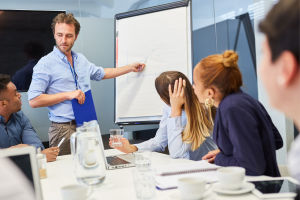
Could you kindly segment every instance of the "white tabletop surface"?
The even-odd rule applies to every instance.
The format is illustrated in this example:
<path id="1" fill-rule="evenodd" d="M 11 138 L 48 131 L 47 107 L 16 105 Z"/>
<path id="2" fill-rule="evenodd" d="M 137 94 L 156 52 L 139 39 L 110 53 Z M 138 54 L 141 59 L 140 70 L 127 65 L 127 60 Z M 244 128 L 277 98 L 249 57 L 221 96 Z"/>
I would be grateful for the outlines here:
<path id="1" fill-rule="evenodd" d="M 44 200 L 63 200 L 60 189 L 64 186 L 78 184 L 75 174 L 75 164 L 73 160 L 71 154 L 66 156 L 59 156 L 55 162 L 48 163 L 47 166 L 48 178 L 44 179 L 41 179 L 41 184 Z M 91 196 L 88 200 L 123 200 L 128 199 L 133 200 L 137 199 L 135 193 L 132 176 L 132 168 L 122 168 L 124 169 L 107 170 L 106 174 L 106 178 L 104 182 L 100 187 L 94 188 L 93 194 Z M 164 165 L 170 165 L 174 164 L 183 163 L 194 162 L 189 160 L 183 159 L 171 159 L 169 155 L 158 153 L 153 152 L 152 157 L 152 166 L 154 167 Z M 251 193 L 246 194 L 233 196 L 229 195 L 215 195 L 214 199 L 219 200 L 230 200 L 237 199 L 252 200 L 259 199 Z M 177 190 L 166 190 L 164 191 L 156 190 L 156 194 L 153 200 L 171 200 L 170 195 Z M 260 175 L 259 177 L 246 177 L 246 180 L 250 181 L 253 180 L 268 180 L 273 178 Z M 118 150 L 113 149 L 111 150 L 105 150 L 106 156 L 121 154 Z"/>

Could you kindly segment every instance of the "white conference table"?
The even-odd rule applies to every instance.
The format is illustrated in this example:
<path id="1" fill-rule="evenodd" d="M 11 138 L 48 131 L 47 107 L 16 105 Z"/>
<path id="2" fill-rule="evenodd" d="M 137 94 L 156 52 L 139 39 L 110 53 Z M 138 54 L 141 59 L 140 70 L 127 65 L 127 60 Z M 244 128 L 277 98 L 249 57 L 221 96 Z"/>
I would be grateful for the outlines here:
<path id="1" fill-rule="evenodd" d="M 75 174 L 75 163 L 73 160 L 71 154 L 66 156 L 59 156 L 55 162 L 47 163 L 48 174 L 48 178 L 44 179 L 41 179 L 41 184 L 44 200 L 63 200 L 60 189 L 64 186 L 78 184 Z M 106 178 L 104 182 L 100 187 L 94 188 L 93 194 L 86 200 L 127 200 L 125 199 L 133 200 L 137 199 L 135 193 L 132 175 L 132 168 L 122 168 L 124 169 L 108 170 L 106 172 Z M 152 167 L 182 163 L 195 162 L 184 159 L 171 159 L 169 155 L 153 152 L 152 155 Z M 259 199 L 251 193 L 241 195 L 222 195 L 218 194 L 214 196 L 216 200 L 232 200 L 236 199 L 251 200 Z M 156 194 L 153 200 L 171 200 L 170 195 L 177 190 L 173 189 L 171 190 L 163 190 L 165 191 L 156 190 Z M 269 180 L 274 178 L 265 176 L 251 177 L 246 176 L 246 180 L 250 181 L 259 180 Z M 121 152 L 115 149 L 105 150 L 106 156 L 121 154 Z M 285 200 L 284 198 L 279 200 Z"/>

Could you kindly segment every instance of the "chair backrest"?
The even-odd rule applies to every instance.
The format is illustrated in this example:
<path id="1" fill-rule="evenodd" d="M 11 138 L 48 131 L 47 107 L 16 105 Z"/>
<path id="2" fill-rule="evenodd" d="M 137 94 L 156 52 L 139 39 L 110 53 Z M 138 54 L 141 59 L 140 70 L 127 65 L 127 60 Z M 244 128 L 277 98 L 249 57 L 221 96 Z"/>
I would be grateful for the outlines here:
<path id="1" fill-rule="evenodd" d="M 286 165 L 278 165 L 279 170 L 282 177 L 289 177 L 290 175 L 289 171 L 288 170 L 288 166 Z"/>

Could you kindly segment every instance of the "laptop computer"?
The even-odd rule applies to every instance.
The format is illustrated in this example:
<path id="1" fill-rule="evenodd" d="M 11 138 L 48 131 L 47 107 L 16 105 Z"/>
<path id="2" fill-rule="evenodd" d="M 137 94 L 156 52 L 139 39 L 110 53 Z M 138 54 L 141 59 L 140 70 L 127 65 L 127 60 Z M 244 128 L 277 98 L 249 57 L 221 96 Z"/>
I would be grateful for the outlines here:
<path id="1" fill-rule="evenodd" d="M 28 179 L 32 185 L 35 194 L 36 200 L 43 200 L 41 188 L 39 172 L 38 165 L 36 157 L 36 148 L 29 146 L 30 147 L 14 148 L 2 150 L 1 149 L 0 156 L 2 157 L 6 157 L 10 159 L 24 174 Z"/>
<path id="2" fill-rule="evenodd" d="M 106 156 L 105 153 L 102 139 L 100 130 L 100 126 L 99 126 L 97 121 L 95 120 L 93 120 L 89 122 L 84 122 L 84 126 L 91 127 L 97 127 L 97 130 L 100 135 L 100 139 L 101 143 L 100 142 L 102 154 L 104 159 L 105 165 L 108 170 L 124 168 L 130 167 L 134 167 L 135 166 L 135 162 L 134 155 L 132 154 L 121 154 L 109 156 Z"/>

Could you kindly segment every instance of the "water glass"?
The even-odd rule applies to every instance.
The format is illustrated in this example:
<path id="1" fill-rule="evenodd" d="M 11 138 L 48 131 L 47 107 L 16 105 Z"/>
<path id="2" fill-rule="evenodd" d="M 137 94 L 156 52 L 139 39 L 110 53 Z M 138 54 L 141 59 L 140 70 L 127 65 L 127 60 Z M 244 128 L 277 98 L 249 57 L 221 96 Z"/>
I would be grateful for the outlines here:
<path id="1" fill-rule="evenodd" d="M 121 138 L 123 138 L 124 134 L 124 129 L 110 129 L 111 146 L 114 147 L 122 147 L 122 142 Z"/>
<path id="2" fill-rule="evenodd" d="M 152 152 L 150 151 L 145 151 L 143 152 L 134 152 L 133 154 L 135 158 L 135 164 L 136 168 L 140 171 L 146 171 L 150 169 L 151 167 L 151 158 Z"/>
<path id="3" fill-rule="evenodd" d="M 37 159 L 39 168 L 40 179 L 48 178 L 47 177 L 47 160 L 46 155 L 42 153 L 38 153 L 37 155 Z"/>
<path id="4" fill-rule="evenodd" d="M 151 199 L 151 198 L 155 196 L 155 174 L 156 176 L 155 170 L 151 169 L 147 171 L 142 172 L 137 169 L 133 169 L 132 173 L 133 175 L 134 184 L 137 198 L 143 200 Z"/>

